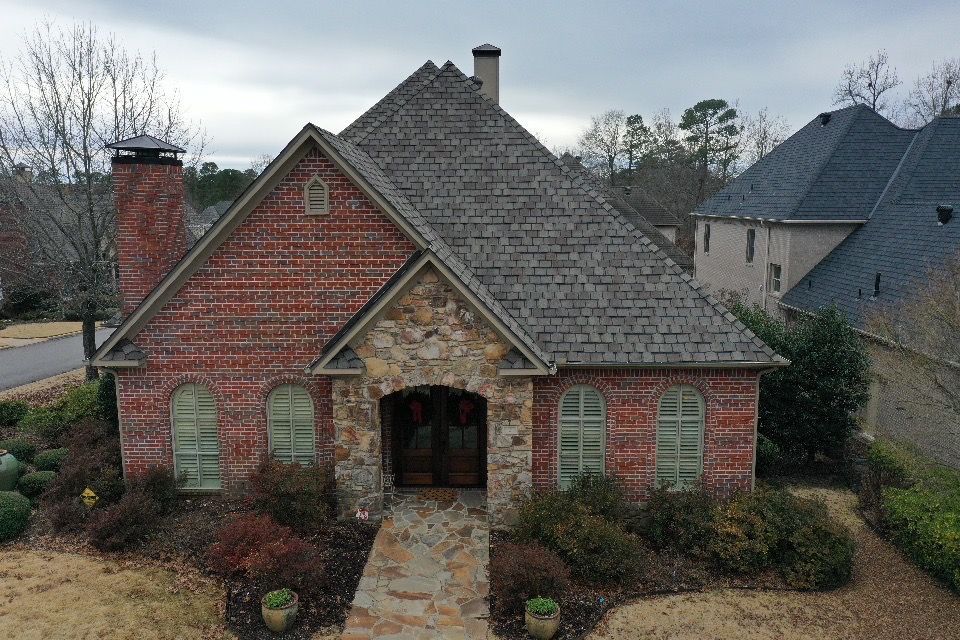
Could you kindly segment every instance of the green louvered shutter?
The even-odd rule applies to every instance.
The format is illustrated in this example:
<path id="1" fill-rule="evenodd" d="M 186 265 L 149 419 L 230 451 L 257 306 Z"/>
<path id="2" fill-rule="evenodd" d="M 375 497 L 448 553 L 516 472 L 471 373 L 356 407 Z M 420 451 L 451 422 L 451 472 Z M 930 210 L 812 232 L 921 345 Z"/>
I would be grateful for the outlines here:
<path id="1" fill-rule="evenodd" d="M 285 462 L 296 462 L 306 465 L 314 464 L 316 458 L 315 441 L 315 426 L 313 404 L 308 392 L 302 387 L 294 385 L 282 385 L 271 393 L 269 407 L 271 454 L 276 459 Z"/>
<path id="2" fill-rule="evenodd" d="M 205 489 L 217 489 L 221 488 L 219 462 L 219 440 L 217 430 L 217 419 L 215 402 L 211 394 L 203 385 L 188 384 L 179 388 L 174 394 L 172 412 L 174 431 L 174 450 L 175 472 L 185 477 L 184 488 Z"/>
<path id="3" fill-rule="evenodd" d="M 578 475 L 587 473 L 602 474 L 604 469 L 605 409 L 602 397 L 596 389 L 586 386 L 575 386 L 562 397 L 560 405 L 559 438 L 559 478 L 561 488 L 567 488 Z"/>
<path id="4" fill-rule="evenodd" d="M 688 487 L 694 484 L 700 475 L 702 468 L 705 415 L 703 398 L 695 388 L 689 385 L 678 385 L 667 390 L 660 401 L 657 426 L 656 461 L 656 482 L 658 486 Z"/>

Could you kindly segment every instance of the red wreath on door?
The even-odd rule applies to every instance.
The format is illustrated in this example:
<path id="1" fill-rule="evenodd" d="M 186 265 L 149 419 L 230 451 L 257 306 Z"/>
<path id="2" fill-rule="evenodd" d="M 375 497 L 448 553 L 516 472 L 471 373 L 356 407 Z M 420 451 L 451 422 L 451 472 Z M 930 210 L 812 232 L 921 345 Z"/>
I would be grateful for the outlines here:
<path id="1" fill-rule="evenodd" d="M 458 411 L 458 416 L 460 425 L 467 425 L 472 415 L 475 403 L 468 399 L 462 399 L 459 404 Z"/>
<path id="2" fill-rule="evenodd" d="M 415 424 L 419 425 L 423 423 L 423 403 L 418 400 L 412 400 L 409 404 L 411 419 Z"/>

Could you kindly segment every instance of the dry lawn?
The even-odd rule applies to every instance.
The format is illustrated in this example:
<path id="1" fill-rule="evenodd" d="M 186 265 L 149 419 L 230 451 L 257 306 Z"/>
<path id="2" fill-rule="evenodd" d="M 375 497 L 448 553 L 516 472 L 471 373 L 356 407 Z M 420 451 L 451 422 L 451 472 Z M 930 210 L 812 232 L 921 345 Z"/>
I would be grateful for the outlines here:
<path id="1" fill-rule="evenodd" d="M 52 338 L 81 332 L 82 322 L 37 322 L 29 323 L 14 324 L 0 329 L 0 349 L 4 348 L 22 346 L 39 342 Z"/>
<path id="2" fill-rule="evenodd" d="M 31 404 L 43 406 L 59 400 L 69 389 L 81 385 L 85 380 L 85 369 L 79 368 L 61 374 L 9 389 L 0 391 L 0 400 L 23 400 Z"/>
<path id="3" fill-rule="evenodd" d="M 22 640 L 85 640 L 89 639 L 134 640 L 157 640 L 230 638 L 222 631 L 220 606 L 224 598 L 219 585 L 191 571 L 177 572 L 125 562 L 67 553 L 27 550 L 5 547 L 0 552 L 0 626 L 5 630 L 2 636 Z"/>
<path id="4" fill-rule="evenodd" d="M 817 488 L 797 488 L 796 492 L 806 495 L 817 494 L 827 500 L 832 512 L 854 532 L 857 545 L 853 580 L 837 591 L 818 593 L 724 590 L 645 599 L 612 610 L 589 639 L 709 640 L 713 639 L 760 640 L 842 639 L 941 640 L 960 639 L 960 598 L 940 586 L 913 565 L 894 548 L 866 527 L 855 511 L 856 498 L 848 490 Z"/>

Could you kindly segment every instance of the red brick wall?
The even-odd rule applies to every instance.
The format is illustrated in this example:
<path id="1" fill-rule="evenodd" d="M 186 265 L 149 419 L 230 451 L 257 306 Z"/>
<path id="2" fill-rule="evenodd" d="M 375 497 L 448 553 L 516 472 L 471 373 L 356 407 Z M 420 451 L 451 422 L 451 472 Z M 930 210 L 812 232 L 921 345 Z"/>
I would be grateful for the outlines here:
<path id="1" fill-rule="evenodd" d="M 236 489 L 267 453 L 266 395 L 280 383 L 295 382 L 308 387 L 314 400 L 320 460 L 332 457 L 332 414 L 329 379 L 306 380 L 302 368 L 319 355 L 322 346 L 412 254 L 416 247 L 326 159 L 315 150 L 301 160 L 134 340 L 148 355 L 146 368 L 118 372 L 125 471 L 132 474 L 157 463 L 172 464 L 169 399 L 176 386 L 189 381 L 207 384 L 218 405 L 222 481 L 227 489 Z M 318 173 L 331 188 L 331 213 L 321 216 L 306 216 L 303 204 L 303 185 Z"/>
<path id="2" fill-rule="evenodd" d="M 534 487 L 549 488 L 557 486 L 557 439 L 558 407 L 562 393 L 576 384 L 592 385 L 602 393 L 607 408 L 606 472 L 618 476 L 634 500 L 646 500 L 654 485 L 655 455 L 655 426 L 659 400 L 670 386 L 681 383 L 695 385 L 704 396 L 706 407 L 703 482 L 708 489 L 723 494 L 752 488 L 757 391 L 757 371 L 747 370 L 709 369 L 695 370 L 561 370 L 556 376 L 535 378 L 534 391 L 533 474 Z"/>
<path id="3" fill-rule="evenodd" d="M 117 245 L 121 300 L 121 312 L 125 316 L 134 310 L 186 251 L 186 232 L 184 216 L 184 192 L 182 162 L 169 160 L 165 163 L 130 162 L 131 158 L 116 158 L 112 164 L 113 181 L 117 210 Z"/>

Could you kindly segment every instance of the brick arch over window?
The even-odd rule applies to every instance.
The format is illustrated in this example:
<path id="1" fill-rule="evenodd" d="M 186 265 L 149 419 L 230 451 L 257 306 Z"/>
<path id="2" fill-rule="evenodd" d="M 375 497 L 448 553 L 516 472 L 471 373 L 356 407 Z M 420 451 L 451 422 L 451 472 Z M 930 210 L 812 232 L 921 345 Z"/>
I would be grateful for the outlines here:
<path id="1" fill-rule="evenodd" d="M 557 433 L 558 405 L 562 393 L 577 384 L 592 385 L 602 392 L 606 403 L 606 425 L 605 472 L 618 478 L 631 498 L 645 501 L 655 486 L 656 431 L 657 413 L 660 400 L 666 390 L 677 384 L 691 385 L 703 396 L 705 411 L 703 458 L 703 482 L 706 487 L 719 493 L 750 489 L 753 484 L 753 460 L 756 419 L 757 377 L 756 370 L 712 369 L 601 369 L 561 370 L 557 375 L 534 379 L 533 475 L 535 487 L 556 488 L 559 482 Z"/>

